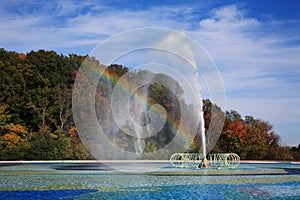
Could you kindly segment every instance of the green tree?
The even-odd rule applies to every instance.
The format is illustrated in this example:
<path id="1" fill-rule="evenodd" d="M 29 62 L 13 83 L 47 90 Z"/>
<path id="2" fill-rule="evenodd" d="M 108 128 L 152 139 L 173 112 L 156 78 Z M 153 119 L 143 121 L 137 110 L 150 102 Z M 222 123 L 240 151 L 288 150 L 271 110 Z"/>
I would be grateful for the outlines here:
<path id="1" fill-rule="evenodd" d="M 7 125 L 9 120 L 10 120 L 11 116 L 9 114 L 7 110 L 7 105 L 0 105 L 0 135 L 2 135 L 2 134 L 5 129 Z"/>

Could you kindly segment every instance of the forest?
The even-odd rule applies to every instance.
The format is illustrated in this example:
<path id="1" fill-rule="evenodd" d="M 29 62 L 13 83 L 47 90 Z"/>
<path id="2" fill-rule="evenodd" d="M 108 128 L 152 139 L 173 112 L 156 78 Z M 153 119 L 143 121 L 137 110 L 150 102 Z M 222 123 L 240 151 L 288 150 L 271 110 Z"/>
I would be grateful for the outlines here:
<path id="1" fill-rule="evenodd" d="M 26 53 L 19 53 L 0 49 L 0 160 L 79 160 L 94 159 L 82 143 L 73 119 L 72 106 L 72 93 L 77 73 L 83 62 L 88 56 L 72 54 L 67 55 L 58 54 L 54 51 L 39 50 Z M 267 121 L 250 116 L 241 116 L 236 110 L 224 111 L 208 99 L 203 99 L 203 108 L 206 132 L 208 130 L 211 118 L 215 113 L 211 112 L 213 106 L 221 116 L 225 116 L 225 122 L 219 121 L 223 128 L 217 143 L 212 148 L 211 152 L 235 152 L 243 159 L 280 160 L 300 160 L 300 144 L 296 147 L 284 146 L 280 144 L 280 136 L 275 133 L 271 124 Z M 100 65 L 105 68 L 104 74 L 112 78 L 110 82 L 106 80 L 99 80 L 96 96 L 96 106 L 99 110 L 97 116 L 100 123 L 107 124 L 105 120 L 110 119 L 112 125 L 103 128 L 109 130 L 114 126 L 113 119 L 108 117 L 109 111 L 107 110 L 110 99 L 109 92 L 114 88 L 115 84 L 124 74 L 128 74 L 129 78 L 136 76 L 139 72 L 128 72 L 128 68 L 118 64 L 107 66 Z M 147 100 L 149 104 L 159 104 L 167 110 L 167 117 L 169 122 L 176 125 L 180 122 L 179 118 L 180 112 L 179 105 L 189 106 L 176 100 L 174 94 L 165 87 L 157 84 L 151 84 L 148 88 L 149 99 Z M 159 134 L 144 141 L 144 152 L 154 151 L 172 140 L 174 134 L 167 123 Z M 125 150 L 130 151 L 135 151 L 128 136 L 120 131 L 114 135 L 108 135 L 112 141 L 121 140 Z M 201 135 L 196 135 L 191 145 L 183 151 L 190 152 L 199 152 L 201 145 Z M 176 84 L 170 77 L 161 76 L 161 78 Z M 180 93 L 180 86 L 175 90 Z"/>

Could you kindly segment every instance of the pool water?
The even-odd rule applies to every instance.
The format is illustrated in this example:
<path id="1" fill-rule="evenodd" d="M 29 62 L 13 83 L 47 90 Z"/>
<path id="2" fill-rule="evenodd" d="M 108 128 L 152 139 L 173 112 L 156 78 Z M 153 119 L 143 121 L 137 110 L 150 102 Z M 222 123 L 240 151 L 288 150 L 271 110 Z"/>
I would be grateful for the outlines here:
<path id="1" fill-rule="evenodd" d="M 49 200 L 62 198 L 65 197 L 71 198 L 72 197 L 79 196 L 82 194 L 86 193 L 97 192 L 97 190 L 87 190 L 81 189 L 83 190 L 28 190 L 12 191 L 14 190 L 8 191 L 0 191 L 0 195 L 1 199 L 28 199 L 32 200 L 37 199 L 49 199 Z"/>
<path id="2" fill-rule="evenodd" d="M 164 163 L 163 168 L 157 171 L 149 171 L 144 173 L 131 171 L 123 172 L 97 165 L 75 165 L 72 163 L 54 164 L 49 163 L 45 164 L 26 164 L 6 166 L 0 166 L 0 199 L 257 199 L 300 199 L 300 165 L 288 163 L 270 164 L 241 164 L 240 168 L 232 169 L 179 169 L 170 167 Z M 161 163 L 154 163 L 156 168 Z M 148 169 L 152 164 L 147 164 Z M 119 165 L 125 165 L 120 162 Z"/>

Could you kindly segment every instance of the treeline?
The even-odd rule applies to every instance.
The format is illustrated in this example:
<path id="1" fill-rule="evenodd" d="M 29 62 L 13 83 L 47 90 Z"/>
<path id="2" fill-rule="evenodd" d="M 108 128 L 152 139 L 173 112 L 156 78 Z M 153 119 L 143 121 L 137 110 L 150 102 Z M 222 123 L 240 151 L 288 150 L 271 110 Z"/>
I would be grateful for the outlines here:
<path id="1" fill-rule="evenodd" d="M 67 56 L 59 55 L 53 51 L 47 51 L 41 50 L 37 52 L 32 51 L 26 54 L 21 54 L 14 52 L 10 52 L 0 49 L 0 160 L 38 160 L 61 159 L 88 159 L 92 158 L 80 141 L 72 117 L 71 105 L 72 99 L 72 90 L 76 74 L 76 72 L 85 58 L 84 56 L 72 55 Z"/>
<path id="2" fill-rule="evenodd" d="M 253 159 L 276 160 L 300 160 L 300 143 L 298 147 L 280 146 L 280 137 L 274 132 L 271 124 L 267 121 L 257 119 L 252 116 L 245 116 L 244 118 L 236 111 L 232 110 L 230 111 L 226 111 L 226 115 L 223 129 L 217 143 L 213 148 L 212 152 L 232 152 L 236 153 L 243 159 Z M 210 105 L 210 102 L 205 103 Z"/>
<path id="3" fill-rule="evenodd" d="M 36 52 L 32 51 L 26 54 L 11 52 L 0 49 L 0 160 L 24 160 L 75 159 L 93 159 L 80 140 L 73 120 L 72 107 L 72 92 L 76 75 L 82 63 L 88 57 L 72 54 L 67 56 L 59 55 L 55 52 L 40 50 Z M 237 111 L 227 111 L 225 115 L 225 123 L 220 137 L 212 152 L 234 152 L 240 155 L 242 159 L 268 159 L 291 160 L 300 160 L 300 147 L 288 147 L 279 145 L 280 138 L 272 129 L 272 125 L 265 121 L 249 116 L 242 118 Z M 125 134 L 114 129 L 112 123 L 106 123 L 105 120 L 113 120 L 108 116 L 103 116 L 109 114 L 107 110 L 109 102 L 109 93 L 122 75 L 128 72 L 127 68 L 120 65 L 111 65 L 106 68 L 106 73 L 111 77 L 110 81 L 104 79 L 100 80 L 96 96 L 96 107 L 99 111 L 97 116 L 104 129 L 112 130 L 111 141 L 124 145 L 125 150 L 136 152 L 136 144 L 130 144 L 131 139 Z M 179 103 L 173 94 L 167 88 L 157 84 L 153 84 L 148 87 L 149 98 L 148 103 L 161 105 L 170 113 L 165 117 L 174 124 L 178 124 L 180 112 L 178 108 Z M 143 142 L 143 152 L 149 152 L 154 151 L 172 140 L 174 134 L 167 123 L 160 133 Z M 208 128 L 212 114 L 211 110 L 212 106 L 217 107 L 208 100 L 204 100 L 203 104 L 206 129 Z M 196 136 L 188 151 L 192 152 L 199 151 L 201 142 L 200 136 Z M 135 76 L 139 72 L 133 72 L 128 76 Z M 147 123 L 146 118 L 139 123 Z M 181 92 L 179 86 L 176 91 Z M 160 78 L 169 79 L 166 76 Z"/>

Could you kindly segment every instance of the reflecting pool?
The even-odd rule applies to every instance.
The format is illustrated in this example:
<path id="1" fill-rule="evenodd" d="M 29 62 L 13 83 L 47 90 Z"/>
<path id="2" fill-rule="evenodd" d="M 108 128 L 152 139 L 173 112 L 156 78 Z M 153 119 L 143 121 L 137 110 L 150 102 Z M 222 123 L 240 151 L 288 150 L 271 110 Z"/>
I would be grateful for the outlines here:
<path id="1" fill-rule="evenodd" d="M 57 162 L 55 163 L 32 163 L 22 164 L 14 163 L 0 165 L 0 199 L 300 199 L 300 164 L 287 162 L 285 163 L 242 163 L 238 168 L 232 169 L 179 169 L 171 167 L 167 162 L 140 162 L 136 163 L 122 162 L 110 163 L 109 167 L 101 163 L 79 163 Z M 126 171 L 117 171 L 111 166 L 116 165 L 123 166 Z M 142 173 L 140 169 L 146 169 Z M 160 170 L 150 170 L 160 168 Z"/>

